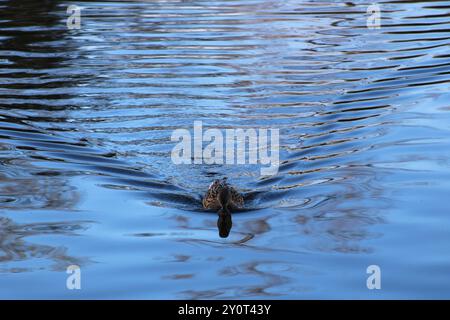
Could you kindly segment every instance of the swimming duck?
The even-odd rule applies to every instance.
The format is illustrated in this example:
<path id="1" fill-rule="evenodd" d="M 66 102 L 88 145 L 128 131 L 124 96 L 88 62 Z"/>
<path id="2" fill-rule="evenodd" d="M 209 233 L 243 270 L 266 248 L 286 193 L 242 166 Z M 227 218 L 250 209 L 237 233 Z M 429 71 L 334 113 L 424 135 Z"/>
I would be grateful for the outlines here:
<path id="1" fill-rule="evenodd" d="M 216 180 L 211 183 L 202 201 L 203 206 L 205 209 L 218 210 L 218 219 L 217 224 L 220 237 L 224 238 L 228 236 L 232 226 L 231 211 L 232 210 L 243 207 L 244 203 L 243 197 L 231 186 L 227 183 L 227 179 L 223 178 L 222 180 Z"/>

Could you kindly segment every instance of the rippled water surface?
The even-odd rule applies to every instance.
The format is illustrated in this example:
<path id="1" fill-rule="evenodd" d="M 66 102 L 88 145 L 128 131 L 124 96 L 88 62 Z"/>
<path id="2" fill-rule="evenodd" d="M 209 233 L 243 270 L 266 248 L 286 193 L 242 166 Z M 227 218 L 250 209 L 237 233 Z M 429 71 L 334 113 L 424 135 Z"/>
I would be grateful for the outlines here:
<path id="1" fill-rule="evenodd" d="M 446 1 L 380 1 L 382 28 L 366 28 L 368 2 L 269 0 L 197 1 L 183 0 L 153 1 L 64 2 L 19 0 L 2 0 L 0 10 L 0 298 L 276 298 L 450 298 L 450 222 L 448 197 L 450 189 L 450 4 Z M 191 129 L 197 119 L 210 128 L 279 128 L 281 168 L 274 177 L 261 176 L 258 165 L 174 165 L 171 160 L 171 133 L 178 128 Z M 229 238 L 219 238 L 215 213 L 202 211 L 200 200 L 212 179 L 225 177 L 245 195 L 246 207 L 233 215 L 233 226 Z M 66 268 L 73 263 L 82 269 L 82 290 L 66 290 Z M 366 267 L 375 264 L 382 268 L 382 290 L 368 290 Z M 66 23 L 68 4 L 81 5 L 81 28 L 68 30 Z"/>

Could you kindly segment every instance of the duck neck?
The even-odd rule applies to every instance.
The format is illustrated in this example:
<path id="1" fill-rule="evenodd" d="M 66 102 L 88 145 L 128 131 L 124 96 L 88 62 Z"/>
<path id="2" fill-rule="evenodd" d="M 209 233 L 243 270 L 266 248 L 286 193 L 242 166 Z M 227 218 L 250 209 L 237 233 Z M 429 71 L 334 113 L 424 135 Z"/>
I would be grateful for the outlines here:
<path id="1" fill-rule="evenodd" d="M 230 198 L 230 192 L 228 188 L 226 187 L 219 192 L 218 199 L 220 204 L 224 211 L 229 211 L 228 208 L 228 206 Z"/>
<path id="2" fill-rule="evenodd" d="M 228 208 L 228 205 L 224 205 L 219 212 L 220 214 L 224 216 L 229 215 L 230 215 L 230 212 Z"/>

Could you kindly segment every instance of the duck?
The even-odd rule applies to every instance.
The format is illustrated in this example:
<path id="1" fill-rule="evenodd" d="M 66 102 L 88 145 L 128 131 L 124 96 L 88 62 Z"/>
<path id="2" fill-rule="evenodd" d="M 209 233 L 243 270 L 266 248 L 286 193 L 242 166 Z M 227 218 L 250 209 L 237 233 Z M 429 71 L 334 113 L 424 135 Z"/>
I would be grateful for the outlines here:
<path id="1" fill-rule="evenodd" d="M 218 219 L 217 224 L 219 231 L 219 236 L 225 239 L 229 235 L 232 225 L 231 210 L 235 210 L 244 206 L 244 200 L 242 195 L 233 187 L 227 182 L 227 178 L 214 180 L 210 185 L 202 201 L 204 209 L 215 210 L 218 214 Z"/>

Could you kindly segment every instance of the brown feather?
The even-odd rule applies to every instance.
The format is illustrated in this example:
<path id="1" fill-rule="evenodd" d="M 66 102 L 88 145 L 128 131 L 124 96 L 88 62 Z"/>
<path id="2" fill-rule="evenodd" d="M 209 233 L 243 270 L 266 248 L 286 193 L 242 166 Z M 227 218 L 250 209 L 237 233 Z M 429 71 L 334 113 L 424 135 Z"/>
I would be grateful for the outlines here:
<path id="1" fill-rule="evenodd" d="M 203 206 L 205 209 L 218 210 L 222 207 L 218 199 L 219 192 L 224 188 L 228 188 L 230 190 L 231 196 L 229 203 L 230 206 L 236 208 L 242 208 L 244 204 L 244 200 L 241 194 L 234 188 L 229 185 L 226 181 L 226 179 L 221 180 L 215 180 L 209 187 L 202 201 Z"/>

